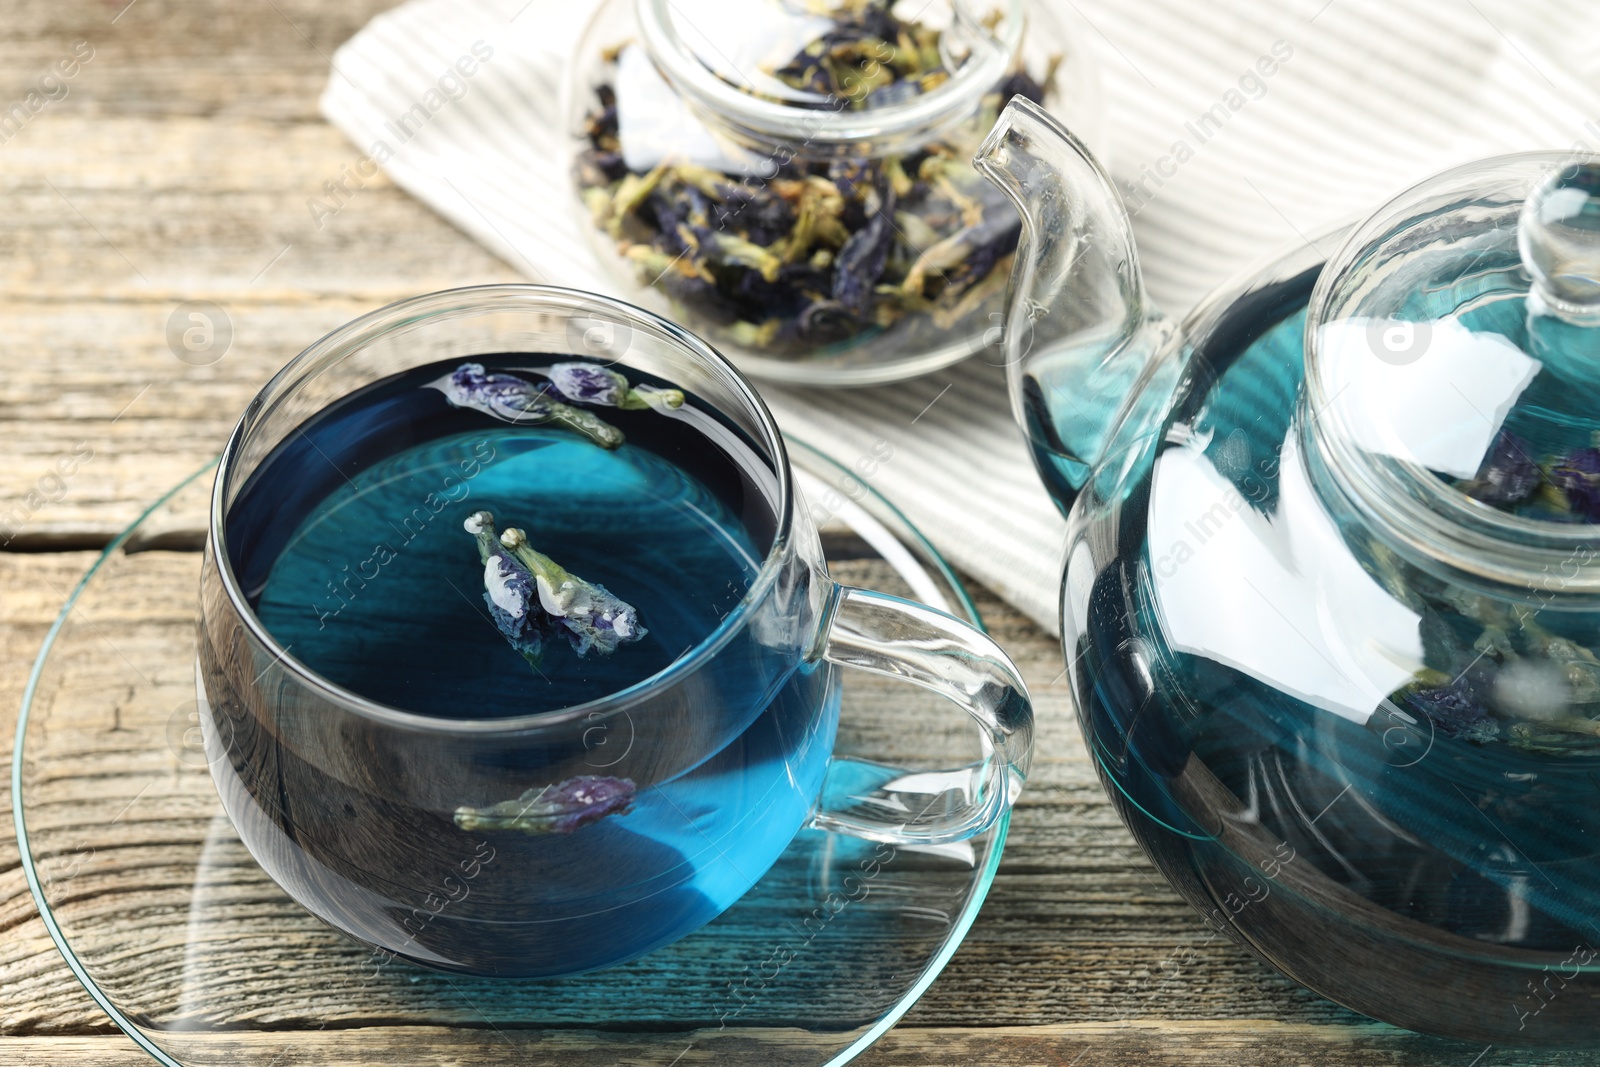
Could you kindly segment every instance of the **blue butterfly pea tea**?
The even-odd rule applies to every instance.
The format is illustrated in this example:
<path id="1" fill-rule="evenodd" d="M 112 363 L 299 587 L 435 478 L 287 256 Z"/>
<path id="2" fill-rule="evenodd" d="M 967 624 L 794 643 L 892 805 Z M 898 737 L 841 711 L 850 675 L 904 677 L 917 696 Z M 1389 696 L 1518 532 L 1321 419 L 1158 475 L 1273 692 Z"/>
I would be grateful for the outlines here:
<path id="1" fill-rule="evenodd" d="M 1070 518 L 1063 595 L 1063 645 L 1080 727 L 1108 794 L 1155 865 L 1211 922 L 1297 982 L 1386 1022 L 1476 1043 L 1594 1046 L 1594 937 L 1600 902 L 1594 759 L 1600 747 L 1600 528 L 1582 516 L 1600 407 L 1600 160 L 1555 152 L 1499 157 L 1454 168 L 1412 187 L 1336 238 L 1333 257 L 1307 243 L 1212 295 L 1180 326 L 1148 306 L 1122 198 L 1082 142 L 1032 103 L 1012 101 L 978 160 L 1028 216 L 1011 312 L 1030 329 L 1006 332 L 1007 364 L 1042 478 Z"/>
<path id="2" fill-rule="evenodd" d="M 623 963 L 692 934 L 752 889 L 804 829 L 917 846 L 964 841 L 997 825 L 1022 785 L 1031 752 L 1032 709 L 1014 665 L 986 634 L 932 608 L 831 581 L 811 513 L 797 495 L 780 431 L 750 384 L 716 351 L 672 323 L 620 302 L 551 286 L 501 285 L 426 294 L 380 309 L 325 336 L 272 379 L 246 411 L 219 460 L 201 576 L 196 669 L 207 762 L 229 820 L 264 871 L 300 905 L 380 956 L 481 976 L 558 977 Z M 978 761 L 929 775 L 833 756 L 845 668 L 918 685 L 938 678 L 951 712 L 978 733 Z M 616 351 L 606 363 L 566 354 L 602 335 Z M 930 794 L 911 804 L 902 781 Z"/>
<path id="3" fill-rule="evenodd" d="M 323 412 L 290 441 L 233 508 L 236 542 L 261 548 L 240 559 L 241 570 L 261 578 L 255 606 L 268 630 L 322 676 L 368 698 L 420 713 L 472 718 L 531 714 L 607 696 L 658 671 L 712 632 L 747 589 L 766 552 L 722 493 L 746 491 L 744 477 L 698 441 L 699 433 L 637 401 L 634 408 L 620 406 L 639 390 L 609 368 L 567 361 L 520 374 L 475 362 L 415 370 Z M 309 479 L 330 491 L 305 510 L 272 506 L 290 480 L 302 485 Z M 391 455 L 369 455 L 374 422 L 399 446 Z M 684 401 L 678 390 L 654 389 L 665 411 Z M 629 435 L 598 413 L 606 404 L 631 427 Z M 534 668 L 508 672 L 512 652 Z M 495 514 L 522 524 L 498 531 Z"/>
<path id="4" fill-rule="evenodd" d="M 761 569 L 775 534 L 773 473 L 714 446 L 684 409 L 684 392 L 592 363 L 511 354 L 410 370 L 360 390 L 309 419 L 261 464 L 226 516 L 233 566 L 262 626 L 298 662 L 352 695 L 409 713 L 480 723 L 584 706 L 651 680 L 711 637 L 740 604 Z M 629 751 L 637 732 L 626 716 L 579 729 L 585 751 L 512 744 L 495 756 L 499 795 L 480 784 L 425 786 L 438 795 L 432 807 L 399 800 L 390 786 L 459 778 L 460 755 L 446 742 L 420 744 L 402 764 L 329 768 L 321 745 L 275 744 L 250 717 L 229 719 L 236 770 L 275 828 L 254 834 L 295 857 L 272 871 L 304 902 L 375 944 L 393 944 L 398 921 L 409 958 L 449 969 L 492 974 L 568 973 L 616 962 L 683 935 L 729 906 L 784 848 L 818 792 L 830 754 L 837 702 L 816 664 L 795 661 L 778 677 L 724 671 L 693 712 L 719 724 L 684 732 L 676 744 L 711 746 L 704 758 L 648 788 L 626 769 L 673 764 L 672 750 Z M 444 878 L 470 892 L 422 923 L 408 906 Z M 458 852 L 482 869 L 467 888 L 451 859 Z M 393 846 L 391 834 L 423 843 L 428 863 Z"/>

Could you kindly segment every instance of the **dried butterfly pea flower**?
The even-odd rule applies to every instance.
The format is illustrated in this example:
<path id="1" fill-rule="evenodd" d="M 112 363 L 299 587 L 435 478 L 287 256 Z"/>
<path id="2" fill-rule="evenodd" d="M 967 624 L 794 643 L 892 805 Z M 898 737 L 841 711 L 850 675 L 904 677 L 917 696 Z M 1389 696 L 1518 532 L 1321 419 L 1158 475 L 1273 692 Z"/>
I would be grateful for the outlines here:
<path id="1" fill-rule="evenodd" d="M 684 393 L 675 389 L 663 389 L 645 384 L 632 388 L 625 376 L 615 370 L 584 362 L 563 362 L 551 366 L 547 372 L 552 385 L 569 400 L 627 409 L 663 408 L 674 409 L 681 407 L 684 401 Z"/>
<path id="2" fill-rule="evenodd" d="M 808 341 L 821 344 L 829 344 L 844 340 L 860 328 L 860 316 L 837 300 L 828 299 L 813 302 L 801 312 L 796 324 L 797 332 Z"/>
<path id="3" fill-rule="evenodd" d="M 946 275 L 947 288 L 963 289 L 995 274 L 998 264 L 1016 251 L 1021 235 L 1020 221 L 1014 223 L 1007 220 L 987 220 L 967 235 L 972 252 L 966 260 Z M 1009 270 L 1000 273 L 1008 278 Z"/>
<path id="4" fill-rule="evenodd" d="M 1056 73 L 1054 60 L 1041 81 L 1018 64 L 983 98 L 970 131 L 960 130 L 901 157 L 820 160 L 774 158 L 775 174 L 761 182 L 670 159 L 647 171 L 615 177 L 614 90 L 602 85 L 585 131 L 591 149 L 579 155 L 574 172 L 597 225 L 610 235 L 641 281 L 661 290 L 712 334 L 743 347 L 796 355 L 893 327 L 900 347 L 949 344 L 948 332 L 980 321 L 999 305 L 1021 224 L 1005 196 L 981 180 L 966 161 L 974 142 L 1011 94 L 1040 99 Z M 878 107 L 930 92 L 951 77 L 941 58 L 941 30 L 895 16 L 883 0 L 848 0 L 830 9 L 833 25 L 768 74 L 802 93 L 779 102 L 801 107 Z"/>
<path id="5" fill-rule="evenodd" d="M 693 221 L 698 201 L 704 199 L 702 194 L 685 187 L 679 186 L 669 171 L 636 209 L 639 219 L 651 230 L 670 241 L 677 241 L 676 234 L 680 227 Z"/>
<path id="6" fill-rule="evenodd" d="M 620 152 L 590 148 L 579 154 L 575 162 L 575 167 L 580 185 L 584 187 L 602 187 L 616 181 L 620 181 L 627 173 L 626 164 Z"/>
<path id="7" fill-rule="evenodd" d="M 1600 522 L 1600 449 L 1585 448 L 1577 450 L 1550 466 L 1547 473 L 1550 484 L 1559 492 L 1561 501 L 1566 509 L 1593 522 Z"/>
<path id="8" fill-rule="evenodd" d="M 875 89 L 870 94 L 865 103 L 865 107 L 889 107 L 908 102 L 928 91 L 926 82 L 934 79 L 935 75 L 919 75 L 919 76 L 889 83 Z"/>
<path id="9" fill-rule="evenodd" d="M 463 805 L 455 810 L 453 821 L 457 827 L 467 832 L 514 831 L 536 836 L 558 833 L 569 833 L 611 815 L 622 815 L 630 811 L 636 794 L 636 786 L 632 780 L 603 776 L 582 775 L 565 780 L 552 786 L 531 788 L 512 800 L 502 801 L 481 809 Z"/>
<path id="10" fill-rule="evenodd" d="M 682 232 L 685 240 L 706 262 L 716 265 L 735 265 L 749 268 L 768 281 L 775 281 L 785 261 L 767 249 L 732 234 L 712 230 L 708 227 L 691 227 Z"/>
<path id="11" fill-rule="evenodd" d="M 500 543 L 533 576 L 540 606 L 566 636 L 580 657 L 593 649 L 602 654 L 611 655 L 621 644 L 638 641 L 649 632 L 638 623 L 637 610 L 611 593 L 603 586 L 588 582 L 572 574 L 528 544 L 525 532 L 511 527 L 500 535 Z"/>
<path id="12" fill-rule="evenodd" d="M 549 619 L 540 608 L 535 578 L 500 545 L 490 511 L 478 511 L 465 520 L 463 528 L 477 540 L 484 569 L 484 595 L 491 617 L 502 634 L 516 651 L 537 671 L 542 665 L 544 640 L 553 632 Z"/>
<path id="13" fill-rule="evenodd" d="M 1003 104 L 1020 95 L 1036 104 L 1043 104 L 1044 91 L 1043 86 L 1032 78 L 1026 70 L 1018 69 L 1002 83 L 999 93 Z"/>
<path id="14" fill-rule="evenodd" d="M 750 321 L 740 320 L 732 324 L 729 334 L 735 343 L 748 348 L 765 348 L 771 345 L 782 330 L 783 324 L 779 319 L 769 319 L 759 325 Z"/>
<path id="15" fill-rule="evenodd" d="M 743 233 L 747 240 L 763 246 L 773 245 L 787 235 L 795 221 L 795 213 L 789 202 L 768 189 L 760 187 L 753 188 L 741 184 L 730 186 L 727 195 L 713 206 L 709 222 L 718 229 Z"/>
<path id="16" fill-rule="evenodd" d="M 801 49 L 790 61 L 772 72 L 775 77 L 791 87 L 822 99 L 800 102 L 802 106 L 826 106 L 825 101 L 843 99 L 852 109 L 879 105 L 875 96 L 893 88 L 898 99 L 908 91 L 924 91 L 923 80 L 949 76 L 943 69 L 938 47 L 939 33 L 914 22 L 908 24 L 891 15 L 888 3 L 846 4 L 835 11 L 836 25 Z"/>
<path id="17" fill-rule="evenodd" d="M 949 284 L 931 309 L 929 317 L 935 327 L 941 330 L 953 329 L 992 301 L 1003 297 L 1011 275 L 1014 255 L 1006 255 L 996 260 L 992 269 L 978 281 L 963 290 L 960 285 Z"/>
<path id="18" fill-rule="evenodd" d="M 842 246 L 850 236 L 838 217 L 844 212 L 845 201 L 837 186 L 821 175 L 809 175 L 804 181 L 779 183 L 776 188 L 780 195 L 793 195 L 796 205 L 796 222 L 787 236 L 780 243 L 783 262 L 793 263 L 806 258 L 816 243 L 821 242 L 835 248 Z"/>
<path id="19" fill-rule="evenodd" d="M 628 173 L 612 192 L 607 228 L 613 238 L 621 237 L 625 220 L 650 196 L 667 172 L 667 164 L 662 164 L 643 174 Z"/>
<path id="20" fill-rule="evenodd" d="M 504 421 L 519 424 L 552 423 L 577 432 L 604 448 L 615 449 L 623 443 L 624 437 L 620 431 L 592 414 L 552 398 L 543 386 L 531 383 L 513 375 L 487 372 L 481 364 L 467 363 L 429 385 L 444 393 L 446 399 L 452 406 L 478 410 Z"/>
<path id="21" fill-rule="evenodd" d="M 872 188 L 876 183 L 881 170 L 873 161 L 864 159 L 838 159 L 829 162 L 826 177 L 831 182 L 838 188 L 853 192 L 858 187 Z"/>
<path id="22" fill-rule="evenodd" d="M 1050 57 L 1042 79 L 1034 79 L 1025 68 L 1019 67 L 999 87 L 995 104 L 996 113 L 1015 96 L 1023 96 L 1036 104 L 1043 104 L 1046 88 L 1053 83 L 1062 61 L 1060 54 Z"/>
<path id="23" fill-rule="evenodd" d="M 781 318 L 792 318 L 800 315 L 817 301 L 829 299 L 831 294 L 833 272 L 812 266 L 809 262 L 784 265 L 776 278 L 770 281 L 753 272 L 746 273 L 737 284 L 735 292 L 744 310 L 753 318 L 768 315 Z"/>
<path id="24" fill-rule="evenodd" d="M 525 532 L 514 527 L 496 535 L 493 514 L 479 510 L 464 520 L 464 529 L 475 537 L 484 567 L 485 600 L 496 626 L 516 651 L 537 671 L 542 664 L 544 639 L 562 633 L 578 655 L 585 656 L 591 649 L 608 656 L 622 644 L 636 642 L 649 632 L 638 623 L 637 610 L 601 586 L 581 579 L 528 545 Z"/>
<path id="25" fill-rule="evenodd" d="M 1479 701 L 1470 685 L 1462 678 L 1439 685 L 1414 687 L 1396 694 L 1395 699 L 1404 707 L 1429 719 L 1442 736 L 1481 742 L 1496 739 L 1499 731 L 1498 723 L 1490 715 L 1486 707 Z"/>
<path id="26" fill-rule="evenodd" d="M 1542 476 L 1538 465 L 1532 457 L 1531 447 L 1524 439 L 1508 430 L 1502 429 L 1496 437 L 1477 474 L 1471 481 L 1459 483 L 1457 487 L 1468 495 L 1485 503 L 1499 507 L 1514 506 L 1527 500 L 1539 486 Z"/>
<path id="27" fill-rule="evenodd" d="M 643 279 L 678 302 L 694 308 L 703 316 L 717 325 L 731 325 L 740 317 L 740 308 L 718 285 L 716 279 L 690 256 L 669 254 L 649 246 L 634 245 L 626 249 L 625 256 L 635 265 Z"/>
<path id="28" fill-rule="evenodd" d="M 1020 238 L 1020 219 L 985 216 L 925 249 L 906 273 L 901 288 L 910 295 L 928 295 L 930 277 L 937 277 L 941 288 L 953 287 L 959 291 L 989 276 L 998 262 L 1015 251 Z"/>
<path id="29" fill-rule="evenodd" d="M 1600 723 L 1585 719 L 1576 718 L 1539 722 L 1520 722 L 1512 724 L 1508 730 L 1510 747 L 1530 754 L 1567 757 L 1595 755 L 1600 750 Z"/>
<path id="30" fill-rule="evenodd" d="M 876 284 L 883 273 L 895 234 L 892 222 L 895 200 L 893 192 L 885 188 L 886 197 L 875 192 L 869 194 L 870 220 L 847 240 L 836 256 L 832 298 L 842 307 L 858 317 L 866 317 L 870 312 Z"/>
<path id="31" fill-rule="evenodd" d="M 547 372 L 552 384 L 567 399 L 578 402 L 598 403 L 607 406 L 620 406 L 629 388 L 627 379 L 618 372 L 589 363 L 577 362 L 553 364 Z"/>
<path id="32" fill-rule="evenodd" d="M 621 407 L 634 408 L 643 407 L 662 412 L 673 411 L 681 408 L 686 400 L 681 390 L 670 388 L 662 388 L 642 383 L 631 388 Z"/>

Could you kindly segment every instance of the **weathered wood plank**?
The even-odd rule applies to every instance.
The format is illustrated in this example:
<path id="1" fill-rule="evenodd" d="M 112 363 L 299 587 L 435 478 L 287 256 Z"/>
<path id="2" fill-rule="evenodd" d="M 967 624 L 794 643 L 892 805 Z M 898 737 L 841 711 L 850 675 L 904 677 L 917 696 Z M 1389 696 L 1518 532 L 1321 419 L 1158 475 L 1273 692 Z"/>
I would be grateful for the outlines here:
<path id="1" fill-rule="evenodd" d="M 54 949 L 28 895 L 20 869 L 11 816 L 11 763 L 8 744 L 5 759 L 0 761 L 0 955 L 6 962 L 0 964 L 0 1016 L 0 1035 L 15 1028 L 14 1019 L 35 1015 L 30 1003 L 36 992 L 12 984 L 13 961 L 27 960 L 21 969 L 46 976 L 38 984 L 55 998 L 58 1009 L 91 1027 L 104 1025 L 104 1018 L 72 977 Z M 13 736 L 17 712 L 28 672 L 50 622 L 55 618 L 68 591 L 97 555 L 84 552 L 21 556 L 0 554 L 0 650 L 0 736 L 8 740 Z M 9 1041 L 0 1037 L 0 1055 L 10 1060 Z"/>
<path id="2" fill-rule="evenodd" d="M 1328 1067 L 1432 1067 L 1439 1064 L 1562 1067 L 1593 1064 L 1590 1053 L 1550 1052 L 1536 1056 L 1498 1051 L 1475 1062 L 1484 1049 L 1437 1041 L 1374 1025 L 1332 1027 L 1270 1022 L 1206 1023 L 1156 1017 L 1133 1023 L 1087 1023 L 977 1029 L 898 1027 L 857 1061 L 863 1067 L 1070 1067 Z M 729 1051 L 723 1045 L 737 1042 L 749 1062 L 783 1064 L 799 1043 L 794 1036 L 775 1034 L 753 1041 L 748 1035 L 684 1034 L 676 1045 L 652 1036 L 636 1038 L 637 1052 L 624 1057 L 585 1055 L 575 1039 L 557 1036 L 531 1040 L 513 1031 L 489 1040 L 472 1033 L 364 1029 L 303 1035 L 235 1034 L 217 1041 L 213 1062 L 224 1063 L 249 1051 L 269 1050 L 283 1067 L 335 1062 L 355 1067 L 386 1065 L 403 1049 L 408 1061 L 451 1067 L 544 1066 L 613 1067 L 615 1063 L 664 1064 L 683 1049 L 679 1067 L 695 1067 Z M 150 1061 L 121 1035 L 100 1037 L 18 1038 L 6 1042 L 14 1067 L 133 1067 Z"/>
<path id="3" fill-rule="evenodd" d="M 393 187 L 375 183 L 319 232 L 303 206 L 323 178 L 353 157 L 331 128 L 191 120 L 66 120 L 30 129 L 0 152 L 0 306 L 0 471 L 0 545 L 14 549 L 103 542 L 130 521 L 141 507 L 216 453 L 253 393 L 299 350 L 336 325 L 402 296 L 453 286 L 516 278 L 512 271 Z M 167 339 L 168 320 L 190 299 L 219 305 L 233 334 L 231 346 L 215 363 L 196 367 L 177 358 Z M 203 194 L 183 189 L 214 181 Z"/>
<path id="4" fill-rule="evenodd" d="M 317 98 L 328 74 L 328 59 L 342 42 L 374 15 L 394 5 L 391 0 L 368 0 L 331 5 L 309 0 L 276 0 L 267 4 L 218 4 L 200 0 L 91 0 L 66 5 L 42 0 L 8 0 L 0 14 L 7 30 L 0 46 L 0 100 L 19 98 L 80 40 L 89 42 L 94 56 L 69 83 L 69 95 L 48 105 L 48 114 L 144 115 L 189 115 L 262 118 L 280 122 L 315 120 Z"/>
<path id="5" fill-rule="evenodd" d="M 11 548 L 40 548 L 105 539 L 132 518 L 138 505 L 214 454 L 251 395 L 284 362 L 331 327 L 401 296 L 452 286 L 517 278 L 514 272 L 381 177 L 371 180 L 341 213 L 318 226 L 305 204 L 359 154 L 314 112 L 332 50 L 384 4 L 328 8 L 316 4 L 216 5 L 143 0 L 113 27 L 103 25 L 122 5 L 9 4 L 0 14 L 9 31 L 0 53 L 0 103 L 81 36 L 90 36 L 98 51 L 70 83 L 67 98 L 49 104 L 0 149 L 0 319 L 5 324 L 0 352 L 0 542 Z M 167 319 L 188 300 L 209 300 L 223 307 L 235 334 L 229 352 L 210 366 L 192 367 L 175 357 L 167 341 Z M 87 449 L 96 459 L 61 483 L 59 466 Z M 236 107 L 239 100 L 267 102 L 270 114 Z"/>

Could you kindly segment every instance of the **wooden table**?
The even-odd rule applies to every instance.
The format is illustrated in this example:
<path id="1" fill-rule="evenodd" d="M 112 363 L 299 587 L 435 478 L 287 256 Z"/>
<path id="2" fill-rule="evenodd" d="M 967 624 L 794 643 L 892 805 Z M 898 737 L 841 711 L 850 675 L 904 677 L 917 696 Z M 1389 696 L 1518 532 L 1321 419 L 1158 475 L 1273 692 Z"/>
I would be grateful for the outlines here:
<path id="1" fill-rule="evenodd" d="M 516 273 L 380 177 L 319 229 L 306 203 L 360 155 L 315 111 L 331 52 L 389 0 L 329 4 L 314 0 L 4 0 L 0 7 L 0 109 L 22 101 L 26 119 L 0 135 L 0 542 L 0 733 L 9 739 L 26 672 L 65 593 L 108 539 L 151 501 L 215 452 L 244 403 L 272 372 L 323 331 L 393 298 L 439 288 L 516 278 Z M 1159 878 L 1121 826 L 1094 777 L 1070 713 L 1055 641 L 992 597 L 980 597 L 982 610 L 1033 686 L 1041 725 L 1036 773 L 1016 813 L 1010 845 L 986 910 L 940 981 L 862 1064 L 1323 1064 L 1507 1064 L 1512 1055 L 1418 1037 L 1361 1019 L 1283 980 L 1207 927 Z M 5 792 L 0 830 L 0 1065 L 137 1064 L 149 1062 L 92 1004 L 53 949 L 22 881 Z M 177 360 L 166 336 L 175 308 L 193 299 L 223 306 L 234 330 L 226 356 L 204 367 Z M 383 1045 L 329 1034 L 326 1063 L 378 1061 Z M 75 57 L 74 73 L 31 98 L 43 77 Z M 1594 1063 L 1585 1056 L 1544 1056 L 1539 1063 Z"/>

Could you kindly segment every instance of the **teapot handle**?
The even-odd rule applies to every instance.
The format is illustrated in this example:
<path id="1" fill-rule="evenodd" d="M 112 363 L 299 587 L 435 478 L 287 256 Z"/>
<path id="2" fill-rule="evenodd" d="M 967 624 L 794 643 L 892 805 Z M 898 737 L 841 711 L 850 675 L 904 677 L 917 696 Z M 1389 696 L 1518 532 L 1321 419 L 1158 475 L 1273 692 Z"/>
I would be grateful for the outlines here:
<path id="1" fill-rule="evenodd" d="M 1015 415 L 1029 439 L 1035 464 L 1049 492 L 1064 514 L 1098 468 L 1128 440 L 1152 429 L 1151 415 L 1160 416 L 1173 384 L 1180 349 L 1173 324 L 1147 304 L 1130 218 L 1115 184 L 1085 144 L 1042 107 L 1019 95 L 1007 104 L 973 161 L 975 168 L 1009 198 L 1021 219 L 1021 234 L 1013 267 L 1007 316 L 1000 338 Z"/>

